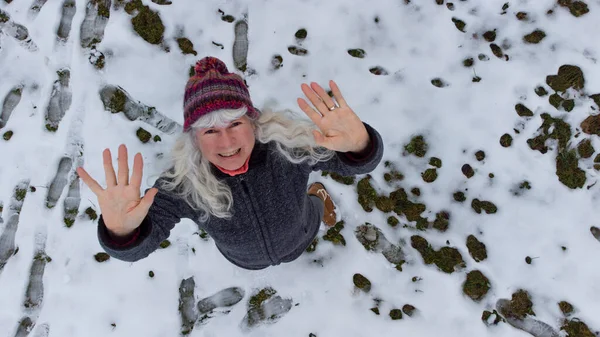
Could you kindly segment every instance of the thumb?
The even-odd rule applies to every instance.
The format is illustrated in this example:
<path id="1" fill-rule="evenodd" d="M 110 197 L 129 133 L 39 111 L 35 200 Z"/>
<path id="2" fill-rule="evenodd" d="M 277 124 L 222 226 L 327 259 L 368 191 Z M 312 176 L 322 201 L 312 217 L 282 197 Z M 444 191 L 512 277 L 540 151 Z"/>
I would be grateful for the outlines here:
<path id="1" fill-rule="evenodd" d="M 147 214 L 154 200 L 154 198 L 158 192 L 158 188 L 151 188 L 144 196 L 136 208 L 136 212 L 140 212 L 137 214 L 141 216 Z"/>

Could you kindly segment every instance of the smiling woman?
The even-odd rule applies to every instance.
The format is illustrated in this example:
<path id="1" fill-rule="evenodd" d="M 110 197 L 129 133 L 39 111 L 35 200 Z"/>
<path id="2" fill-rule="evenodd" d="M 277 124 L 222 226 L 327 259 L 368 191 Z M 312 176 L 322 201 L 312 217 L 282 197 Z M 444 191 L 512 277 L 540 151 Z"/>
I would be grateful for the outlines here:
<path id="1" fill-rule="evenodd" d="M 337 220 L 333 201 L 322 183 L 314 183 L 307 189 L 310 172 L 324 170 L 347 176 L 370 172 L 380 163 L 383 153 L 383 142 L 379 133 L 367 124 L 362 122 L 347 104 L 335 82 L 329 82 L 334 96 L 330 97 L 317 83 L 304 84 L 300 87 L 314 108 L 303 99 L 298 98 L 298 105 L 311 120 L 297 118 L 282 112 L 260 111 L 253 106 L 247 87 L 240 76 L 229 72 L 223 61 L 208 56 L 197 63 L 194 74 L 187 83 L 184 98 L 184 131 L 175 142 L 171 155 L 172 167 L 163 173 L 143 197 L 139 197 L 143 163 L 140 155 L 136 154 L 131 181 L 127 164 L 127 149 L 123 144 L 119 149 L 118 183 L 113 169 L 109 150 L 104 151 L 104 164 L 108 185 L 105 190 L 80 167 L 77 171 L 82 179 L 97 195 L 102 213 L 99 219 L 98 236 L 101 245 L 111 256 L 126 261 L 136 261 L 154 252 L 169 235 L 174 226 L 183 218 L 191 219 L 212 237 L 216 246 L 229 261 L 242 268 L 257 269 L 292 261 L 300 256 L 317 235 L 321 221 L 331 227 Z"/>

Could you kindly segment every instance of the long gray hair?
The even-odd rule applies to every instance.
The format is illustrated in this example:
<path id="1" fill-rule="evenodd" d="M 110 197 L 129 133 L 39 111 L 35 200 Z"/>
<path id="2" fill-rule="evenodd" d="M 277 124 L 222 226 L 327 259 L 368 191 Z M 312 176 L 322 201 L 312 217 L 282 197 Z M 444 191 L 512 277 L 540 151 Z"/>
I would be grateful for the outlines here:
<path id="1" fill-rule="evenodd" d="M 220 218 L 231 218 L 230 212 L 233 202 L 233 197 L 229 186 L 217 179 L 212 172 L 210 162 L 203 156 L 196 143 L 195 134 L 198 129 L 226 125 L 232 121 L 243 116 L 247 111 L 246 106 L 239 109 L 227 109 L 215 111 L 203 116 L 193 124 L 190 130 L 181 134 L 175 142 L 171 155 L 170 170 L 163 172 L 162 176 L 168 178 L 161 181 L 161 187 L 180 196 L 194 209 L 201 212 L 200 221 L 206 221 L 211 215 Z M 263 143 L 274 141 L 278 153 L 293 163 L 301 163 L 307 161 L 312 164 L 321 161 L 327 161 L 335 155 L 334 151 L 316 145 L 312 132 L 316 127 L 312 121 L 300 118 L 288 110 L 277 112 L 266 110 L 259 117 L 250 119 L 255 128 L 255 137 L 258 142 Z"/>

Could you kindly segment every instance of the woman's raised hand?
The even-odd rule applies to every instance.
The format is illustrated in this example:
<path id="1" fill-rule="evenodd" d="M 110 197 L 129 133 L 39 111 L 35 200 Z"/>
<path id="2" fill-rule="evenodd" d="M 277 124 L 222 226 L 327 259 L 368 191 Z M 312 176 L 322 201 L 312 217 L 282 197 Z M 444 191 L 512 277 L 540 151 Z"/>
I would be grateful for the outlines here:
<path id="1" fill-rule="evenodd" d="M 107 185 L 106 189 L 102 188 L 82 167 L 78 167 L 76 171 L 79 176 L 97 197 L 104 222 L 110 233 L 116 236 L 125 236 L 131 233 L 141 224 L 153 202 L 154 198 L 158 191 L 156 188 L 152 188 L 145 194 L 143 198 L 140 198 L 140 189 L 143 172 L 143 160 L 141 154 L 137 153 L 134 158 L 133 173 L 129 180 L 129 173 L 127 149 L 125 145 L 120 145 L 118 152 L 118 178 L 113 168 L 110 149 L 103 150 L 103 162 Z"/>

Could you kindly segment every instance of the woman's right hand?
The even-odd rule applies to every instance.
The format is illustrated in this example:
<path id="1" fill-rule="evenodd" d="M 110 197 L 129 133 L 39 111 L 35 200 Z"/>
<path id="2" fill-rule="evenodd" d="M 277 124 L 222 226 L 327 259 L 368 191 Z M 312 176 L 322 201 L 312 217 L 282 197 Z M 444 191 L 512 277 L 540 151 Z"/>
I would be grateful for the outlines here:
<path id="1" fill-rule="evenodd" d="M 105 224 L 111 234 L 118 237 L 126 236 L 131 233 L 140 226 L 154 200 L 155 195 L 158 193 L 158 189 L 152 188 L 145 194 L 143 198 L 140 198 L 140 188 L 143 172 L 143 160 L 141 154 L 137 153 L 134 158 L 133 173 L 129 181 L 129 171 L 126 145 L 119 145 L 118 156 L 118 181 L 112 164 L 111 153 L 109 149 L 103 150 L 103 160 L 107 186 L 104 190 L 81 166 L 76 169 L 78 175 L 97 197 L 103 218 Z"/>

